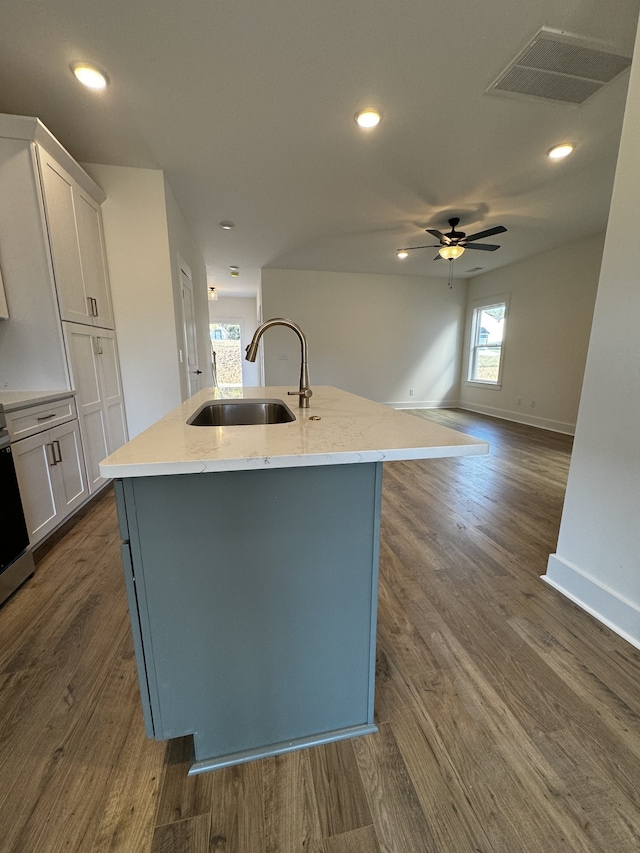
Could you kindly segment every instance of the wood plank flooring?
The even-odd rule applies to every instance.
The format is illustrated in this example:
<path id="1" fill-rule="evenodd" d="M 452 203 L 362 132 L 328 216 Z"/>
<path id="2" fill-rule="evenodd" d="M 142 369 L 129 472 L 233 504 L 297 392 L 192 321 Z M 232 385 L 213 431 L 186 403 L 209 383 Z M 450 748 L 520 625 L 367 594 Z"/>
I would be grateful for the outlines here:
<path id="1" fill-rule="evenodd" d="M 541 582 L 548 556 L 555 548 L 571 447 L 571 438 L 454 409 L 414 413 L 490 440 L 490 456 L 385 464 L 376 694 L 378 733 L 188 778 L 192 747 L 187 737 L 163 744 L 145 739 L 121 570 L 113 494 L 109 490 L 37 553 L 37 575 L 0 609 L 0 853 L 214 853 L 554 853 L 558 851 L 629 853 L 640 850 L 640 653 Z"/>

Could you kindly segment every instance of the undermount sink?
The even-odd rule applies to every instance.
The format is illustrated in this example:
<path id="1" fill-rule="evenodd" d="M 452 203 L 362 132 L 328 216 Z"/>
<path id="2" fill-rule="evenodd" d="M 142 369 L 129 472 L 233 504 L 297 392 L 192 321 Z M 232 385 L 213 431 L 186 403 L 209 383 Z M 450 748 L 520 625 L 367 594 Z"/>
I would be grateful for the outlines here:
<path id="1" fill-rule="evenodd" d="M 231 400 L 219 400 L 209 401 L 201 405 L 187 420 L 187 425 L 200 426 L 226 426 L 272 424 L 277 424 L 295 421 L 295 416 L 284 402 L 276 399 L 235 399 Z"/>

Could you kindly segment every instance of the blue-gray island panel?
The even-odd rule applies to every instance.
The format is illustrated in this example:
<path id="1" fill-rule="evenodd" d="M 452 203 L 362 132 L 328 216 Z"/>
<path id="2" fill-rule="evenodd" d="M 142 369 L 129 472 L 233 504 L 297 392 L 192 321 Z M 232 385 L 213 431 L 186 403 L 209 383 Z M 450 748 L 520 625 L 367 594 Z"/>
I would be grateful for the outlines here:
<path id="1" fill-rule="evenodd" d="M 141 684 L 149 686 L 142 696 L 149 735 L 162 739 L 193 733 L 198 770 L 374 730 L 373 705 L 381 479 L 382 463 L 130 478 L 118 483 L 120 519 L 131 555 L 128 588 Z"/>

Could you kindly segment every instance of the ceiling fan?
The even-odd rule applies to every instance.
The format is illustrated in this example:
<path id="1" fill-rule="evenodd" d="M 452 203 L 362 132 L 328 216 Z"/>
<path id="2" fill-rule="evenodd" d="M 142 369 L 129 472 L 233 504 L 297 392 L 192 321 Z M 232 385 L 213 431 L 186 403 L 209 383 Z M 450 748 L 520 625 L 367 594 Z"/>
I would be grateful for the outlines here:
<path id="1" fill-rule="evenodd" d="M 466 249 L 474 249 L 486 251 L 494 251 L 501 247 L 495 244 L 478 243 L 474 241 L 508 231 L 504 226 L 496 226 L 468 236 L 464 232 L 455 230 L 460 221 L 459 217 L 453 217 L 448 220 L 451 230 L 445 233 L 435 229 L 426 228 L 425 230 L 439 240 L 439 244 L 431 245 L 410 247 L 398 250 L 397 255 L 402 258 L 406 257 L 408 252 L 414 249 L 433 248 L 438 248 L 439 251 L 434 260 L 442 258 L 452 260 L 461 256 Z"/>

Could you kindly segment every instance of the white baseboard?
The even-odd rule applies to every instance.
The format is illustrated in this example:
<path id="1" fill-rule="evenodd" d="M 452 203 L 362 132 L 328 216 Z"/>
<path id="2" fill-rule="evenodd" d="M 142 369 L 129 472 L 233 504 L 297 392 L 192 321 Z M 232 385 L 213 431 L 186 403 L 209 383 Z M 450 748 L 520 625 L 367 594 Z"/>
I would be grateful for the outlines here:
<path id="1" fill-rule="evenodd" d="M 399 410 L 414 409 L 458 408 L 464 410 L 483 414 L 500 419 L 570 435 L 575 435 L 575 423 L 565 423 L 544 418 L 483 405 L 466 403 L 458 400 L 440 401 L 431 401 L 417 400 L 415 401 L 389 402 L 384 404 Z"/>
<path id="2" fill-rule="evenodd" d="M 401 410 L 422 409 L 455 408 L 460 408 L 459 400 L 440 400 L 436 401 L 414 400 L 409 401 L 395 402 L 388 402 L 384 404 L 393 408 Z"/>
<path id="3" fill-rule="evenodd" d="M 640 649 L 640 607 L 584 573 L 579 568 L 553 553 L 548 560 L 547 573 L 540 578 L 561 593 L 635 647 Z"/>
<path id="4" fill-rule="evenodd" d="M 531 414 L 498 409 L 493 407 L 476 404 L 470 404 L 462 401 L 458 403 L 458 408 L 487 415 L 501 419 L 523 424 L 565 434 L 571 435 L 575 435 L 575 423 L 565 423 L 531 415 Z"/>

